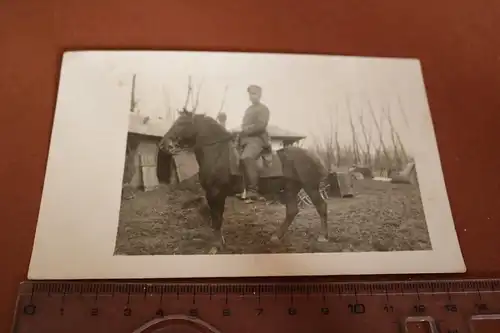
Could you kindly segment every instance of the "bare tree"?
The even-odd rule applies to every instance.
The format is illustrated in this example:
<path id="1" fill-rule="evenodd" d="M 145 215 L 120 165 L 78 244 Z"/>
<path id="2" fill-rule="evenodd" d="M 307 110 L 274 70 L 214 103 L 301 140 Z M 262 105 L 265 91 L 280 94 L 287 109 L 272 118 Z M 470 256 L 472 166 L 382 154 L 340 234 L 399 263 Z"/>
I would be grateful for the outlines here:
<path id="1" fill-rule="evenodd" d="M 381 127 L 382 122 L 377 121 L 371 102 L 368 99 L 368 104 L 369 110 L 376 128 L 379 135 L 379 140 L 380 148 L 384 154 L 389 164 L 389 167 L 392 166 L 392 159 L 385 144 Z"/>
<path id="2" fill-rule="evenodd" d="M 224 127 L 226 127 L 227 117 L 227 115 L 223 112 L 224 104 L 225 106 L 226 94 L 228 89 L 228 85 L 226 85 L 224 89 L 224 92 L 222 98 L 220 107 L 216 115 L 216 120 Z"/>
<path id="3" fill-rule="evenodd" d="M 326 135 L 324 136 L 323 145 L 326 161 L 326 165 L 330 173 L 334 166 L 339 164 L 339 155 L 336 156 L 336 144 L 335 138 L 337 135 L 337 129 L 334 125 L 334 121 L 332 112 L 328 112 L 327 116 L 328 120 L 328 127 Z M 330 111 L 330 107 L 328 107 L 327 110 Z M 336 111 L 338 111 L 337 106 L 336 107 Z"/>
<path id="4" fill-rule="evenodd" d="M 358 164 L 360 160 L 360 149 L 357 140 L 357 135 L 353 120 L 351 107 L 350 106 L 350 102 L 348 96 L 346 99 L 347 110 L 348 108 L 349 119 L 352 137 L 352 144 L 353 162 L 354 164 Z"/>
<path id="5" fill-rule="evenodd" d="M 393 149 L 393 160 L 395 161 L 397 169 L 401 168 L 402 163 L 398 145 L 396 141 L 396 138 L 394 126 L 391 119 L 390 112 L 389 108 L 382 107 L 382 112 L 385 116 L 385 117 L 389 124 L 390 128 L 390 133 Z"/>
<path id="6" fill-rule="evenodd" d="M 192 100 L 193 112 L 196 112 L 197 109 L 199 104 L 199 100 L 202 84 L 203 86 L 203 81 L 201 81 L 198 85 L 196 95 L 196 97 L 195 98 L 193 94 L 192 96 Z"/>
<path id="7" fill-rule="evenodd" d="M 221 114 L 223 111 L 224 105 L 225 107 L 226 96 L 228 88 L 228 85 L 226 85 L 224 89 L 223 96 L 222 98 L 220 107 L 218 112 L 217 115 Z"/>
<path id="8" fill-rule="evenodd" d="M 342 162 L 342 158 L 341 147 L 339 141 L 338 135 L 339 131 L 339 109 L 337 104 L 336 107 L 336 113 L 335 130 L 334 141 L 335 139 L 336 157 L 336 166 L 338 167 L 340 166 Z"/>
<path id="9" fill-rule="evenodd" d="M 388 108 L 386 114 L 387 119 L 389 124 L 391 128 L 391 135 L 395 151 L 397 162 L 399 163 L 398 168 L 402 168 L 403 164 L 406 164 L 408 161 L 408 155 L 400 137 L 393 123 L 392 118 L 392 114 L 389 107 Z"/>
<path id="10" fill-rule="evenodd" d="M 314 153 L 320 160 L 324 166 L 324 167 L 328 169 L 329 159 L 328 152 L 327 154 L 328 149 L 324 145 L 324 141 L 319 139 L 316 134 L 311 134 L 310 136 L 312 140 L 313 145 L 312 149 Z"/>
<path id="11" fill-rule="evenodd" d="M 398 102 L 399 108 L 402 114 L 403 118 L 404 121 L 406 126 L 409 127 L 409 124 L 407 116 L 405 110 L 404 110 L 400 95 L 398 93 Z"/>
<path id="12" fill-rule="evenodd" d="M 364 139 L 366 148 L 365 151 L 365 156 L 364 163 L 368 166 L 370 167 L 372 162 L 371 159 L 372 159 L 371 146 L 372 142 L 370 141 L 372 140 L 371 135 L 371 130 L 368 134 L 365 124 L 364 119 L 364 113 L 362 108 L 361 111 L 359 115 L 359 121 Z"/>
<path id="13" fill-rule="evenodd" d="M 162 88 L 165 105 L 166 121 L 169 121 L 174 122 L 176 117 L 176 112 L 173 112 L 171 104 L 170 94 L 168 90 L 165 86 L 166 85 L 162 85 Z"/>
<path id="14" fill-rule="evenodd" d="M 185 102 L 183 108 L 183 110 L 188 110 L 187 107 L 190 101 L 192 106 L 191 112 L 196 112 L 197 109 L 199 104 L 199 98 L 201 90 L 201 88 L 203 84 L 203 79 L 198 85 L 196 95 L 193 92 L 193 88 L 192 79 L 191 74 L 188 78 L 188 88 Z"/>

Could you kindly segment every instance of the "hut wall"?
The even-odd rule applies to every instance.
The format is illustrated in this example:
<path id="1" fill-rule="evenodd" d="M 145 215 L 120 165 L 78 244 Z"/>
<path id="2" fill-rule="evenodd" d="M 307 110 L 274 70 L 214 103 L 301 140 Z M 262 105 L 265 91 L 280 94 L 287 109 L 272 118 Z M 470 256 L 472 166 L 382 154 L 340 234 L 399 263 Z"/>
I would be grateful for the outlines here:
<path id="1" fill-rule="evenodd" d="M 129 134 L 127 141 L 127 145 L 124 172 L 123 183 L 134 188 L 141 188 L 155 186 L 159 183 L 157 172 L 158 151 L 157 144 L 159 139 L 158 138 L 139 135 Z M 144 184 L 144 176 L 145 176 L 147 184 Z"/>

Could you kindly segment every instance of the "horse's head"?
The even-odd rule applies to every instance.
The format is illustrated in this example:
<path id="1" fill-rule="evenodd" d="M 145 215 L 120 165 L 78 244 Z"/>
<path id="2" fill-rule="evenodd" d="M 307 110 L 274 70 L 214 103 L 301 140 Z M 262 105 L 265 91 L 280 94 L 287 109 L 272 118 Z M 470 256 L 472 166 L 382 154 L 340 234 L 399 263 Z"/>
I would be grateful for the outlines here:
<path id="1" fill-rule="evenodd" d="M 176 120 L 164 136 L 160 142 L 159 148 L 164 151 L 171 151 L 176 148 L 180 146 L 188 146 L 194 143 L 197 132 L 195 125 L 195 116 L 194 112 L 187 111 L 185 108 L 179 111 L 179 115 Z"/>

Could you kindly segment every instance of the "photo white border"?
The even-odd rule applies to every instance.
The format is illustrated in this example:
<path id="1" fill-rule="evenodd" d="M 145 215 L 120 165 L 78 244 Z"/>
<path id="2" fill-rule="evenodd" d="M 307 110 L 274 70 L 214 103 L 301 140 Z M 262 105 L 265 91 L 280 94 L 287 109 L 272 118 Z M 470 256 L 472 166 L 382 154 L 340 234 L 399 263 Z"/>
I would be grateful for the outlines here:
<path id="1" fill-rule="evenodd" d="M 147 278 L 236 277 L 330 275 L 405 274 L 430 273 L 461 273 L 467 271 L 458 241 L 448 199 L 419 60 L 413 59 L 400 59 L 416 67 L 416 79 L 422 82 L 421 91 L 416 92 L 426 101 L 427 109 L 407 115 L 414 128 L 426 134 L 418 136 L 419 143 L 415 147 L 415 158 L 424 209 L 433 250 L 423 251 L 336 253 L 213 255 L 113 256 L 118 224 L 128 122 L 129 91 L 117 85 L 113 78 L 112 64 L 97 60 L 102 53 L 131 53 L 131 51 L 77 51 L 64 53 L 63 59 L 41 205 L 28 275 L 29 279 L 122 279 Z M 113 87 L 106 91 L 89 89 L 86 79 L 97 79 L 107 82 Z M 166 52 L 162 51 L 132 51 L 137 52 Z"/>

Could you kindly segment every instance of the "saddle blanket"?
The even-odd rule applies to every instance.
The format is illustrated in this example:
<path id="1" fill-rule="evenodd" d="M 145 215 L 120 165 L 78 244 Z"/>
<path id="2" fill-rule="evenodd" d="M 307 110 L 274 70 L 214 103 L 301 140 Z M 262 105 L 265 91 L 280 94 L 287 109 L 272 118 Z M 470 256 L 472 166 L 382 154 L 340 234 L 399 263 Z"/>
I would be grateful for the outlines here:
<path id="1" fill-rule="evenodd" d="M 282 177 L 283 175 L 282 163 L 278 155 L 275 151 L 270 152 L 262 154 L 257 160 L 257 165 L 259 173 L 259 178 L 265 178 Z M 242 175 L 240 167 L 240 154 L 236 145 L 237 144 L 229 144 L 230 154 L 230 171 L 233 176 L 240 176 Z"/>

